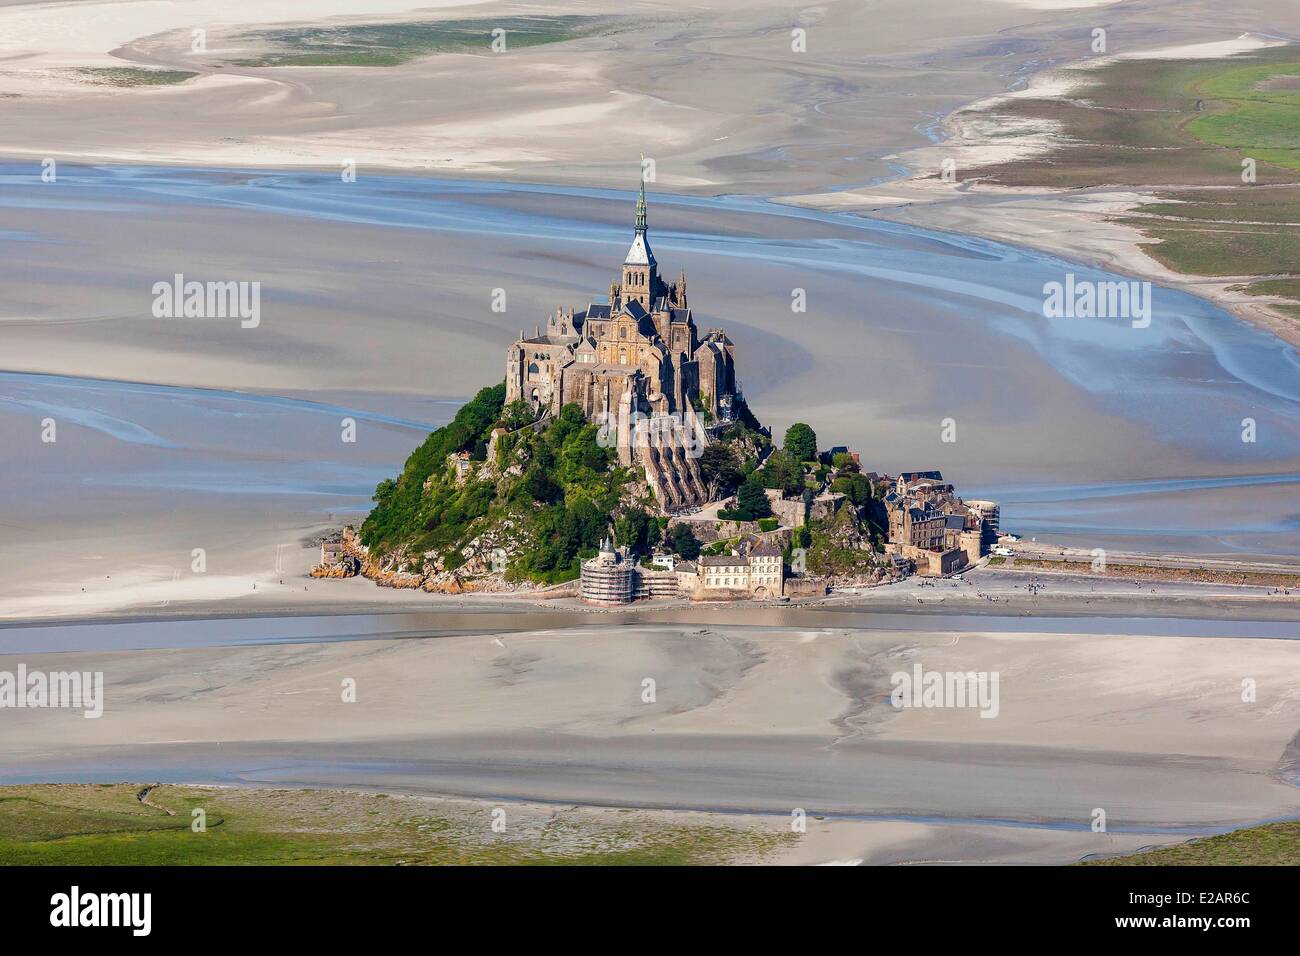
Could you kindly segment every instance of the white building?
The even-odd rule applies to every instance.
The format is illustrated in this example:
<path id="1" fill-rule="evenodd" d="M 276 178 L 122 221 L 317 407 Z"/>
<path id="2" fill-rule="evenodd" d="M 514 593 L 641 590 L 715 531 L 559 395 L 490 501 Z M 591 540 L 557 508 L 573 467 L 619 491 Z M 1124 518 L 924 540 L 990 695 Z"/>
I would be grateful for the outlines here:
<path id="1" fill-rule="evenodd" d="M 776 544 L 764 541 L 747 556 L 721 555 L 701 557 L 698 563 L 698 583 L 693 598 L 698 599 L 717 599 L 747 596 L 760 600 L 782 596 L 784 589 L 784 567 L 782 551 Z"/>

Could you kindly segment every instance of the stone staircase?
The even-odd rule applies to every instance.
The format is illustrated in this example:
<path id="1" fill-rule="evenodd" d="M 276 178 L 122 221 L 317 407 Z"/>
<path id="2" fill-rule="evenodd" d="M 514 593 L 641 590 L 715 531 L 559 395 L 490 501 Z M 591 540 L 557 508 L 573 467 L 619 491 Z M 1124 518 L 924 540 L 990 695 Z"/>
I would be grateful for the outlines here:
<path id="1" fill-rule="evenodd" d="M 708 496 L 699 465 L 698 457 L 693 457 L 687 449 L 679 428 L 664 429 L 650 428 L 638 434 L 635 450 L 636 460 L 645 470 L 647 481 L 665 511 L 671 512 L 698 507 L 707 502 Z M 708 441 L 701 428 L 697 432 L 701 443 Z M 687 427 L 696 426 L 692 421 Z"/>

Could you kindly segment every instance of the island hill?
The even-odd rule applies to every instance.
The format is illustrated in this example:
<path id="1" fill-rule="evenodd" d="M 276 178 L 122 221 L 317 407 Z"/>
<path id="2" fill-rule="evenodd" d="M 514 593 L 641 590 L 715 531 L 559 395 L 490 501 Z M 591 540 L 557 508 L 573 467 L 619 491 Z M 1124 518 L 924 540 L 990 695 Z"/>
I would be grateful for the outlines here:
<path id="1" fill-rule="evenodd" d="M 801 422 L 789 427 L 779 448 L 747 406 L 736 373 L 736 348 L 722 329 L 698 330 L 687 295 L 684 271 L 671 285 L 662 279 L 649 241 L 644 183 L 637 204 L 634 238 L 606 300 L 580 310 L 557 308 L 530 338 L 522 335 L 507 349 L 505 382 L 483 389 L 409 456 L 400 476 L 380 483 L 363 526 L 324 543 L 316 577 L 340 577 L 360 573 L 382 585 L 450 592 L 545 588 L 576 593 L 591 604 L 617 605 L 644 598 L 772 599 L 825 593 L 829 585 L 882 583 L 909 573 L 949 574 L 977 561 L 997 532 L 997 505 L 962 501 L 936 471 L 892 476 L 862 472 L 858 455 L 845 448 L 820 449 L 813 428 Z"/>

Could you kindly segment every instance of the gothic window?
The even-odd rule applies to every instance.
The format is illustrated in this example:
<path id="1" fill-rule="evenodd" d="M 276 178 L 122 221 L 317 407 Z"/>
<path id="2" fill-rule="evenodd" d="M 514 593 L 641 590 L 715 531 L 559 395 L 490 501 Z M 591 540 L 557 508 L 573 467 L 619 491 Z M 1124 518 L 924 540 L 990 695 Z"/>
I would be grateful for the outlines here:
<path id="1" fill-rule="evenodd" d="M 528 372 L 531 376 L 539 373 L 539 367 L 536 362 L 532 362 L 528 367 Z"/>

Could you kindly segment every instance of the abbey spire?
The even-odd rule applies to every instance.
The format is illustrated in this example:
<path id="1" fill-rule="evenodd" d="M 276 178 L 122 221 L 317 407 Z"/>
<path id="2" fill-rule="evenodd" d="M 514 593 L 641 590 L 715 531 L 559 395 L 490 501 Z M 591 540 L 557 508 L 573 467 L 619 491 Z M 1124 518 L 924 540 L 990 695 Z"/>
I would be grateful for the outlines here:
<path id="1" fill-rule="evenodd" d="M 636 219 L 635 230 L 637 234 L 644 236 L 647 230 L 647 206 L 645 192 L 644 174 L 641 179 L 639 195 L 636 210 Z"/>
<path id="2" fill-rule="evenodd" d="M 656 263 L 647 238 L 647 208 L 644 175 L 641 180 L 636 208 L 634 239 L 625 258 L 624 267 L 631 266 L 647 267 L 644 282 L 648 285 L 650 278 L 649 273 L 655 271 Z"/>
<path id="3" fill-rule="evenodd" d="M 651 311 L 653 298 L 662 292 L 656 261 L 647 239 L 647 205 L 645 193 L 645 178 L 642 174 L 636 209 L 634 237 L 624 262 L 622 272 L 621 291 L 624 302 L 638 301 L 646 313 Z"/>

